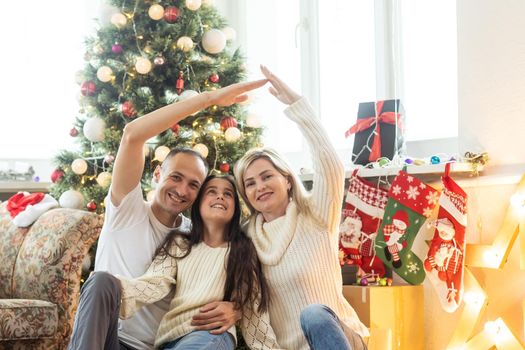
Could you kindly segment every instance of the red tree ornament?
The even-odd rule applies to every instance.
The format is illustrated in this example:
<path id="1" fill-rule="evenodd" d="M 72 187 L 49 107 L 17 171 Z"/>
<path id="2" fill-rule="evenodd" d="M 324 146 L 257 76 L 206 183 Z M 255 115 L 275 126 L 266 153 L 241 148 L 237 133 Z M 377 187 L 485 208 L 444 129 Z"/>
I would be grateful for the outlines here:
<path id="1" fill-rule="evenodd" d="M 125 101 L 122 105 L 122 111 L 123 115 L 129 118 L 135 117 L 136 113 L 133 103 L 130 101 Z"/>
<path id="2" fill-rule="evenodd" d="M 86 206 L 88 210 L 92 212 L 97 210 L 97 205 L 94 200 L 90 200 L 92 201 L 88 202 Z"/>
<path id="3" fill-rule="evenodd" d="M 70 131 L 69 133 L 71 137 L 75 137 L 78 136 L 79 132 L 78 131 L 74 126 Z"/>
<path id="4" fill-rule="evenodd" d="M 81 84 L 81 94 L 84 96 L 92 96 L 95 94 L 96 90 L 96 86 L 94 82 L 92 81 L 86 81 Z"/>
<path id="5" fill-rule="evenodd" d="M 180 126 L 177 122 L 177 124 L 174 124 L 171 128 L 172 131 L 174 135 L 178 136 L 180 130 Z"/>
<path id="6" fill-rule="evenodd" d="M 231 127 L 237 127 L 237 121 L 234 117 L 228 116 L 224 116 L 220 121 L 220 126 L 222 130 L 225 130 Z"/>
<path id="7" fill-rule="evenodd" d="M 220 80 L 219 75 L 215 73 L 211 75 L 210 74 L 209 81 L 213 83 L 218 83 Z"/>
<path id="8" fill-rule="evenodd" d="M 183 72 L 181 71 L 179 71 L 179 76 L 176 82 L 176 88 L 179 94 L 184 88 Z"/>
<path id="9" fill-rule="evenodd" d="M 170 7 L 166 7 L 164 13 L 164 18 L 166 22 L 171 23 L 175 23 L 178 18 L 179 14 L 179 10 L 177 7 L 171 6 Z"/>
<path id="10" fill-rule="evenodd" d="M 219 165 L 219 170 L 223 173 L 228 173 L 230 170 L 230 165 L 226 162 L 222 162 L 220 166 Z"/>
<path id="11" fill-rule="evenodd" d="M 64 177 L 64 173 L 63 171 L 59 169 L 56 169 L 52 172 L 51 176 L 51 180 L 53 183 L 57 183 L 59 181 Z"/>

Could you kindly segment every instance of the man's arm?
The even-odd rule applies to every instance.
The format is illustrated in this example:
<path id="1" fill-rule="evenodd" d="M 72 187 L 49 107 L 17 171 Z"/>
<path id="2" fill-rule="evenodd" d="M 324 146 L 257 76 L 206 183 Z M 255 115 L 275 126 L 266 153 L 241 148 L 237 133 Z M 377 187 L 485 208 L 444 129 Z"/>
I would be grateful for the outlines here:
<path id="1" fill-rule="evenodd" d="M 134 120 L 125 126 L 123 135 L 116 158 L 113 170 L 113 178 L 111 190 L 111 197 L 114 205 L 118 206 L 122 200 L 140 182 L 144 166 L 143 146 L 147 140 L 161 133 L 193 113 L 213 105 L 228 106 L 248 99 L 245 93 L 264 85 L 267 79 L 255 81 L 234 84 L 217 90 L 205 92 L 191 98 L 172 104 L 163 107 Z"/>

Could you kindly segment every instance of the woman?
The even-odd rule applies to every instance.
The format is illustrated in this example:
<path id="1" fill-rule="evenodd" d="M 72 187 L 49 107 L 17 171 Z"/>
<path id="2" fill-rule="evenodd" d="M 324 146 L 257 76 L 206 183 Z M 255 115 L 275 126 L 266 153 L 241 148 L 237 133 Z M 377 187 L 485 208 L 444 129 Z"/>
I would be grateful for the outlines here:
<path id="1" fill-rule="evenodd" d="M 261 316 L 268 308 L 268 299 L 267 288 L 254 246 L 250 240 L 240 227 L 241 212 L 238 195 L 233 178 L 211 175 L 206 178 L 193 206 L 191 213 L 192 227 L 189 235 L 173 231 L 159 250 L 154 261 L 144 276 L 136 279 L 129 279 L 118 277 L 122 285 L 122 302 L 119 315 L 123 318 L 130 317 L 141 306 L 162 299 L 175 287 L 175 293 L 168 312 L 161 321 L 154 346 L 163 349 L 183 349 L 188 348 L 211 349 L 233 349 L 235 345 L 235 326 L 221 334 L 212 334 L 207 331 L 196 331 L 191 324 L 192 318 L 205 305 L 216 300 L 225 300 L 232 301 L 238 310 L 242 310 L 242 329 L 247 345 L 252 348 L 267 349 L 276 347 L 275 337 L 267 319 Z"/>
<path id="2" fill-rule="evenodd" d="M 368 330 L 359 320 L 355 312 L 342 295 L 342 283 L 340 267 L 338 260 L 338 232 L 344 185 L 344 168 L 326 134 L 306 100 L 298 95 L 265 67 L 261 66 L 262 72 L 271 83 L 270 91 L 278 100 L 290 106 L 284 111 L 290 119 L 296 122 L 310 146 L 314 167 L 313 189 L 310 194 L 306 192 L 301 182 L 279 154 L 268 148 L 251 150 L 236 163 L 235 175 L 239 190 L 252 214 L 247 227 L 248 233 L 254 243 L 269 285 L 271 300 L 269 311 L 272 326 L 277 336 L 277 342 L 283 347 L 289 349 L 349 349 L 356 350 L 366 348 L 361 337 L 368 335 Z"/>

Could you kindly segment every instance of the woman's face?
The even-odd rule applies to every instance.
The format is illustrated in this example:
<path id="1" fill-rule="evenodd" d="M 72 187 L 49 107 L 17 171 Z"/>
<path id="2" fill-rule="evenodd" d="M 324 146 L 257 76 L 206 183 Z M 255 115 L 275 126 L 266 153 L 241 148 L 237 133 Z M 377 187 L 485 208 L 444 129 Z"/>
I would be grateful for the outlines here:
<path id="1" fill-rule="evenodd" d="M 231 183 L 228 180 L 219 178 L 215 178 L 206 183 L 205 187 L 202 189 L 203 193 L 200 203 L 199 208 L 202 218 L 205 224 L 221 224 L 225 225 L 229 224 L 233 217 L 235 210 L 235 199 L 234 201 L 235 190 Z"/>
<path id="2" fill-rule="evenodd" d="M 243 177 L 243 182 L 247 199 L 252 207 L 263 215 L 264 219 L 268 222 L 284 215 L 289 202 L 289 191 L 291 187 L 290 181 L 277 170 L 270 161 L 264 158 L 259 158 L 251 163 L 247 168 Z"/>

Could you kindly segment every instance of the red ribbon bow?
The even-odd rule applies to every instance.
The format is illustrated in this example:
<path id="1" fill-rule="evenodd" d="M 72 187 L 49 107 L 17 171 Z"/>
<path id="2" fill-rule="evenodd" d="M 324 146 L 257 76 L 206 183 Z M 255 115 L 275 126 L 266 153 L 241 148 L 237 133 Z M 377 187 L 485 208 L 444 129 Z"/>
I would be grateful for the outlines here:
<path id="1" fill-rule="evenodd" d="M 376 115 L 360 119 L 357 120 L 356 124 L 345 132 L 345 137 L 349 137 L 350 135 L 367 129 L 375 124 L 374 135 L 375 133 L 371 151 L 369 157 L 369 161 L 375 161 L 381 157 L 381 148 L 380 125 L 381 123 L 385 123 L 395 125 L 397 124 L 400 129 L 403 129 L 400 117 L 401 117 L 400 113 L 390 112 L 382 112 L 384 101 L 378 101 L 376 104 Z"/>

